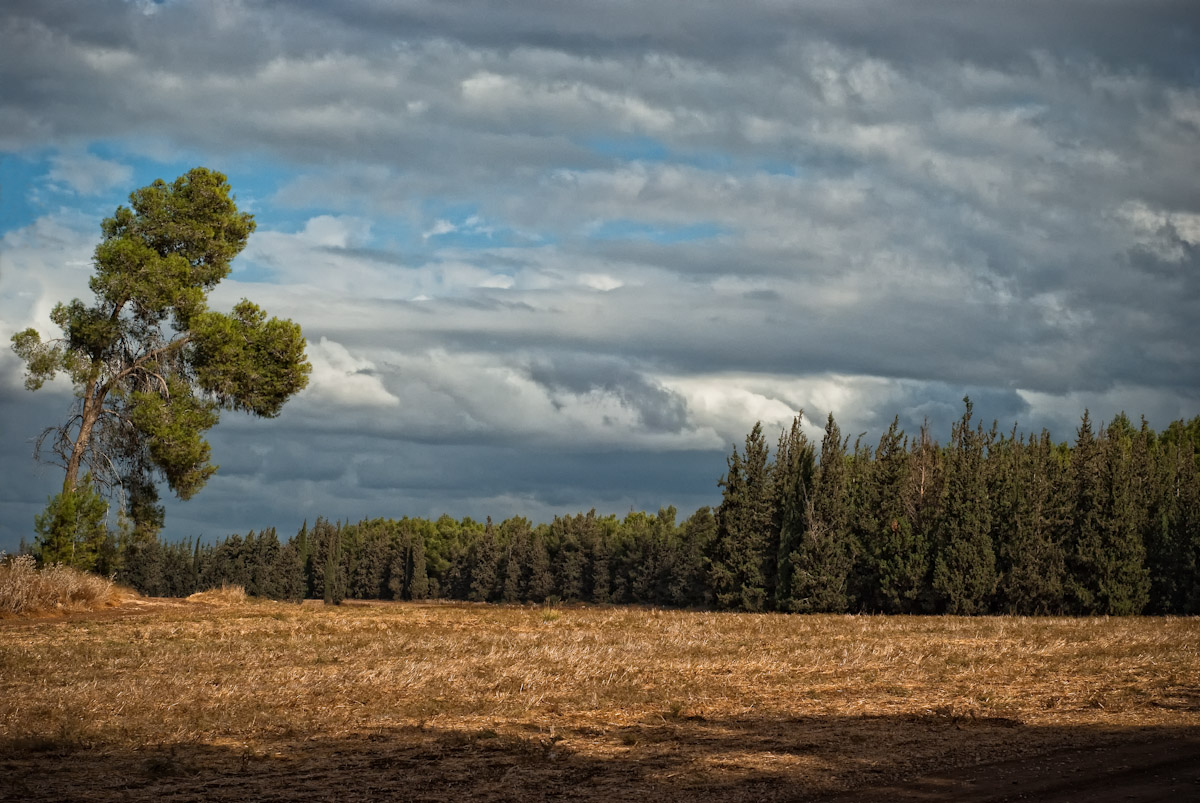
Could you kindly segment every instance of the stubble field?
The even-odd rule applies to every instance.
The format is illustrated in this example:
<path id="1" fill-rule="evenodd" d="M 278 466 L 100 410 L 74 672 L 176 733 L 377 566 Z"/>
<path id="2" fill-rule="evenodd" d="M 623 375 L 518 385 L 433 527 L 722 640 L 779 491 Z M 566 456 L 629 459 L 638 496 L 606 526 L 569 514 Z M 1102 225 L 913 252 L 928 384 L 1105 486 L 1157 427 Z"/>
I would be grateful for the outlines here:
<path id="1" fill-rule="evenodd" d="M 62 618 L 0 620 L 0 800 L 598 800 L 1013 799 L 1024 796 L 1051 799 L 1091 787 L 1091 800 L 1200 792 L 1200 621 L 1189 619 L 1057 619 L 758 615 L 596 607 L 535 607 L 405 603 L 297 604 L 203 601 L 133 600 L 117 609 Z"/>

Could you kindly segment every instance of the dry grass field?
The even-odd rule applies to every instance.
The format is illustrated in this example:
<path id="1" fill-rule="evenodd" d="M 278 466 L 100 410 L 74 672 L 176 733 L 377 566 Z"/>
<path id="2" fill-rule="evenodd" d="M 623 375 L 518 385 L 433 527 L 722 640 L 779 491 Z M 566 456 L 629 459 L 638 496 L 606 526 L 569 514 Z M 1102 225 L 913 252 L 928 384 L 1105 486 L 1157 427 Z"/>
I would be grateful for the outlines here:
<path id="1" fill-rule="evenodd" d="M 114 609 L 50 619 L 0 620 L 0 799 L 25 800 L 783 800 L 818 799 L 1005 799 L 1070 775 L 1101 790 L 1118 788 L 1104 773 L 1152 765 L 1177 776 L 1200 751 L 1200 619 L 1051 619 L 753 615 L 636 609 L 385 603 L 301 606 L 241 599 L 236 593 L 217 593 L 187 601 L 136 600 Z M 1164 778 L 1200 796 L 1193 776 Z"/>

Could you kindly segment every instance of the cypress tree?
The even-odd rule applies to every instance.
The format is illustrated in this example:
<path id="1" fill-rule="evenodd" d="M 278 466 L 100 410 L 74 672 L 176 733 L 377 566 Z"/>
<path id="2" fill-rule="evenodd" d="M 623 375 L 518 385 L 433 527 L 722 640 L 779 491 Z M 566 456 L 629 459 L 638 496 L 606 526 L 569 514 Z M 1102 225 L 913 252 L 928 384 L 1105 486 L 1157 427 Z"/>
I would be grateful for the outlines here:
<path id="1" fill-rule="evenodd" d="M 776 609 L 789 610 L 792 602 L 793 554 L 800 546 L 809 527 L 815 472 L 815 451 L 802 430 L 802 410 L 793 420 L 790 429 L 781 431 L 777 446 L 774 466 L 775 516 L 772 528 L 772 541 L 766 548 L 774 551 L 774 574 L 767 577 L 767 588 Z"/>
<path id="2" fill-rule="evenodd" d="M 944 514 L 947 465 L 946 452 L 930 435 L 928 421 L 925 421 L 910 446 L 908 458 L 907 482 L 903 507 L 905 516 L 911 524 L 918 541 L 932 546 L 935 542 Z M 932 588 L 927 593 L 926 607 L 933 609 L 934 603 Z"/>
<path id="3" fill-rule="evenodd" d="M 414 600 L 426 599 L 431 596 L 431 582 L 428 575 L 424 535 L 420 532 L 415 532 L 412 536 L 411 548 L 407 565 L 407 598 Z"/>
<path id="4" fill-rule="evenodd" d="M 1147 488 L 1149 451 L 1144 435 L 1135 431 L 1123 412 L 1108 427 L 1101 442 L 1104 492 L 1104 512 L 1102 532 L 1102 571 L 1098 578 L 1097 593 L 1101 613 L 1123 615 L 1140 613 L 1148 602 L 1149 580 L 1145 567 L 1144 520 L 1148 499 Z"/>
<path id="5" fill-rule="evenodd" d="M 876 449 L 873 464 L 869 460 L 869 454 L 856 455 L 856 462 L 866 462 L 865 477 L 859 480 L 867 486 L 860 492 L 859 535 L 865 557 L 865 578 L 868 582 L 863 599 L 869 609 L 890 613 L 919 613 L 926 609 L 924 598 L 928 591 L 928 578 L 930 567 L 930 545 L 922 533 L 914 529 L 905 509 L 905 492 L 910 483 L 907 447 L 897 417 L 882 436 Z"/>
<path id="6" fill-rule="evenodd" d="M 519 601 L 521 597 L 521 580 L 522 566 L 514 546 L 511 542 L 506 551 L 503 562 L 504 566 L 503 580 L 500 597 L 501 601 L 508 603 L 513 603 Z"/>
<path id="7" fill-rule="evenodd" d="M 470 552 L 470 582 L 468 598 L 473 601 L 490 601 L 494 598 L 498 585 L 498 572 L 500 555 L 493 524 L 490 515 L 487 519 L 483 536 L 475 541 Z"/>
<path id="8" fill-rule="evenodd" d="M 247 593 L 252 593 L 257 596 L 274 599 L 279 599 L 284 596 L 282 568 L 282 546 L 279 542 L 276 529 L 272 527 L 261 531 L 254 546 L 253 555 L 249 558 L 250 574 L 250 585 L 247 589 Z"/>
<path id="9" fill-rule="evenodd" d="M 387 586 L 391 599 L 396 600 L 410 598 L 411 579 L 409 575 L 409 567 L 411 558 L 412 538 L 407 528 L 400 528 L 391 542 L 391 547 L 388 565 L 388 573 Z"/>
<path id="10" fill-rule="evenodd" d="M 1200 457 L 1193 442 L 1179 445 L 1176 452 L 1178 469 L 1175 482 L 1176 498 L 1169 523 L 1173 533 L 1171 542 L 1175 556 L 1172 587 L 1174 594 L 1173 612 L 1189 615 L 1200 614 L 1200 470 L 1197 463 Z"/>
<path id="11" fill-rule="evenodd" d="M 154 542 L 161 557 L 161 585 L 158 593 L 164 596 L 185 597 L 197 591 L 192 564 L 193 551 L 190 542 L 182 541 L 167 545 L 155 538 Z"/>
<path id="12" fill-rule="evenodd" d="M 995 438 L 995 428 L 986 440 L 982 431 L 971 427 L 973 406 L 969 398 L 964 397 L 965 412 L 953 428 L 948 457 L 947 476 L 931 586 L 939 608 L 952 614 L 977 614 L 986 612 L 997 584 L 994 548 L 991 537 L 990 504 L 985 477 L 985 443 Z"/>
<path id="13" fill-rule="evenodd" d="M 625 564 L 629 578 L 628 586 L 631 600 L 636 603 L 651 603 L 655 601 L 655 594 L 660 566 L 660 557 L 656 542 L 653 522 L 647 514 L 639 511 L 630 513 L 623 521 L 621 527 L 627 547 L 627 558 Z"/>
<path id="14" fill-rule="evenodd" d="M 343 525 L 339 522 L 336 526 L 322 518 L 318 518 L 314 526 L 311 536 L 317 551 L 314 555 L 314 570 L 314 574 L 319 580 L 316 590 L 323 598 L 326 605 L 340 604 L 344 596 L 345 578 L 342 555 Z"/>
<path id="15" fill-rule="evenodd" d="M 1076 498 L 1070 535 L 1067 584 L 1068 603 L 1077 614 L 1126 614 L 1140 612 L 1148 600 L 1149 580 L 1146 574 L 1142 529 L 1139 525 L 1132 455 L 1132 427 L 1122 414 L 1097 439 L 1093 433 L 1089 414 L 1085 411 L 1072 457 L 1072 486 Z"/>
<path id="16" fill-rule="evenodd" d="M 193 586 L 198 580 L 201 563 L 201 541 L 198 536 L 195 540 L 192 563 L 192 570 Z"/>
<path id="17" fill-rule="evenodd" d="M 1099 531 L 1101 480 L 1100 456 L 1092 426 L 1089 411 L 1085 410 L 1078 429 L 1070 463 L 1070 486 L 1073 503 L 1068 537 L 1067 570 L 1065 589 L 1070 610 L 1077 614 L 1097 613 L 1097 604 L 1090 577 L 1096 567 L 1100 550 Z"/>
<path id="18" fill-rule="evenodd" d="M 599 531 L 596 535 L 592 548 L 591 575 L 591 588 L 590 597 L 592 602 L 599 604 L 604 604 L 611 601 L 611 590 L 612 586 L 611 571 L 611 548 L 609 540 L 603 531 Z"/>
<path id="19" fill-rule="evenodd" d="M 716 538 L 717 524 L 711 508 L 706 506 L 699 509 L 680 527 L 677 571 L 670 587 L 671 600 L 676 600 L 675 604 L 687 606 L 711 605 L 713 601 L 707 578 L 705 559 L 712 541 Z"/>
<path id="20" fill-rule="evenodd" d="M 533 532 L 530 539 L 530 568 L 527 595 L 527 600 L 535 602 L 543 602 L 554 593 L 555 579 L 548 550 L 545 541 L 545 537 L 543 532 L 545 525 L 543 525 Z"/>
<path id="21" fill-rule="evenodd" d="M 775 505 L 771 467 L 768 462 L 769 452 L 759 421 L 745 440 L 745 456 L 738 455 L 736 446 L 728 460 L 728 473 L 722 481 L 723 497 L 717 516 L 718 530 L 710 558 L 710 576 L 718 605 L 723 608 L 739 608 L 750 611 L 763 611 L 768 603 L 766 584 L 768 577 L 774 575 L 775 554 L 769 554 L 768 546 L 773 540 L 772 533 L 775 517 Z"/>
<path id="22" fill-rule="evenodd" d="M 1053 443 L 1048 432 L 1044 428 L 1039 438 L 1029 437 L 1025 444 L 1014 448 L 1010 464 L 1001 468 L 1012 472 L 1007 502 L 996 517 L 997 531 L 1003 533 L 997 544 L 999 566 L 1001 570 L 1000 589 L 1001 608 L 1008 613 L 1025 615 L 1059 613 L 1063 610 L 1065 562 L 1064 544 L 1070 519 L 1071 502 L 1067 490 L 1067 475 L 1061 452 Z"/>
<path id="23" fill-rule="evenodd" d="M 556 585 L 559 597 L 566 601 L 580 601 L 584 599 L 584 573 L 587 560 L 573 532 L 567 532 L 559 545 L 559 549 L 555 557 L 555 565 Z"/>
<path id="24" fill-rule="evenodd" d="M 304 565 L 301 553 L 301 547 L 296 537 L 291 537 L 286 543 L 281 546 L 276 567 L 276 580 L 277 598 L 294 602 L 299 602 L 305 597 L 305 584 Z"/>
<path id="25" fill-rule="evenodd" d="M 846 456 L 846 444 L 831 413 L 828 417 L 822 442 L 819 464 L 814 477 L 806 478 L 812 470 L 812 450 L 805 440 L 798 450 L 800 470 L 796 473 L 800 488 L 811 487 L 805 491 L 807 500 L 799 514 L 804 518 L 797 523 L 802 529 L 795 548 L 787 559 L 792 574 L 788 596 L 783 608 L 800 612 L 842 612 L 848 609 L 850 574 L 853 559 L 850 541 Z"/>
<path id="26" fill-rule="evenodd" d="M 1147 566 L 1151 580 L 1150 600 L 1147 612 L 1156 613 L 1192 614 L 1200 613 L 1200 488 L 1198 482 L 1196 441 L 1200 439 L 1200 417 L 1189 422 L 1175 421 L 1158 437 L 1156 446 L 1157 468 L 1155 484 L 1158 488 L 1146 526 L 1145 541 Z"/>
<path id="27" fill-rule="evenodd" d="M 381 519 L 370 521 L 363 521 L 353 528 L 353 538 L 348 539 L 353 548 L 351 571 L 348 581 L 348 597 L 360 599 L 383 599 L 390 595 L 389 578 L 393 548 L 389 522 Z"/>
<path id="28" fill-rule="evenodd" d="M 503 582 L 501 592 L 501 599 L 506 602 L 517 602 L 525 599 L 528 588 L 528 576 L 530 568 L 531 548 L 530 540 L 531 530 L 528 521 L 521 517 L 514 517 L 501 522 L 500 531 L 506 543 Z"/>
<path id="29" fill-rule="evenodd" d="M 149 541 L 136 541 L 128 545 L 124 552 L 124 562 L 116 577 L 117 581 L 133 588 L 146 596 L 161 596 L 165 595 L 163 548 L 159 539 Z"/>

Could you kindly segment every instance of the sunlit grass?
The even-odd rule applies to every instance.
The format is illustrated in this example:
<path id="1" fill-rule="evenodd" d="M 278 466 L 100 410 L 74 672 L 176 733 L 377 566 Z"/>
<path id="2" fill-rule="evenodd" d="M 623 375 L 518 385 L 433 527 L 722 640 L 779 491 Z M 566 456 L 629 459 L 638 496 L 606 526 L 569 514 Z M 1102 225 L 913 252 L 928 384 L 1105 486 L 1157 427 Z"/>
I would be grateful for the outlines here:
<path id="1" fill-rule="evenodd" d="M 0 616 L 58 613 L 94 609 L 118 604 L 124 597 L 133 596 L 132 592 L 116 587 L 111 580 L 93 574 L 56 564 L 37 569 L 34 558 L 28 555 L 6 556 L 0 553 Z"/>
<path id="2" fill-rule="evenodd" d="M 563 751 L 598 761 L 635 759 L 700 783 L 758 770 L 792 774 L 804 788 L 838 788 L 864 772 L 971 762 L 983 751 L 995 756 L 1037 748 L 1070 731 L 1075 739 L 1119 729 L 1197 727 L 1200 715 L 1195 699 L 1200 671 L 1200 622 L 1190 619 L 1055 619 L 758 615 L 596 607 L 513 607 L 460 604 L 291 605 L 240 599 L 229 590 L 190 602 L 164 603 L 139 615 L 11 625 L 0 633 L 0 744 L 68 743 L 76 748 L 130 750 L 166 745 L 232 746 L 268 755 L 299 755 L 312 740 L 360 739 L 380 733 L 439 733 L 455 745 L 519 751 Z"/>

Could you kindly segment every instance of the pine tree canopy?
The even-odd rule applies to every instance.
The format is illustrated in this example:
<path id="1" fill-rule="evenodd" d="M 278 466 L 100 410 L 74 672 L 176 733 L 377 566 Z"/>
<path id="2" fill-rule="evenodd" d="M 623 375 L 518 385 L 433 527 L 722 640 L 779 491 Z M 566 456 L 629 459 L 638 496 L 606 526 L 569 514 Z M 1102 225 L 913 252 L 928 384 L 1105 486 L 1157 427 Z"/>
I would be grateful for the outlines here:
<path id="1" fill-rule="evenodd" d="M 45 342 L 33 327 L 12 336 L 12 349 L 26 364 L 26 388 L 36 390 L 61 371 L 71 377 L 77 401 L 65 422 L 42 433 L 37 451 L 47 444 L 65 469 L 62 497 L 73 495 L 85 468 L 100 489 L 116 493 L 142 533 L 150 538 L 162 523 L 155 482 L 162 480 L 183 500 L 198 492 L 215 471 L 204 435 L 218 421 L 220 410 L 238 410 L 265 417 L 277 416 L 286 400 L 305 387 L 311 370 L 299 324 L 270 317 L 247 299 L 240 302 L 229 315 L 207 309 L 207 294 L 230 272 L 232 259 L 241 252 L 255 227 L 253 216 L 238 210 L 224 174 L 197 167 L 169 184 L 160 179 L 130 194 L 130 206 L 122 206 L 101 224 L 103 239 L 94 251 L 91 304 L 76 299 L 56 305 L 50 316 L 62 336 Z M 61 500 L 52 501 L 46 513 L 77 509 Z M 65 521 L 44 523 L 50 529 L 70 527 Z"/>

